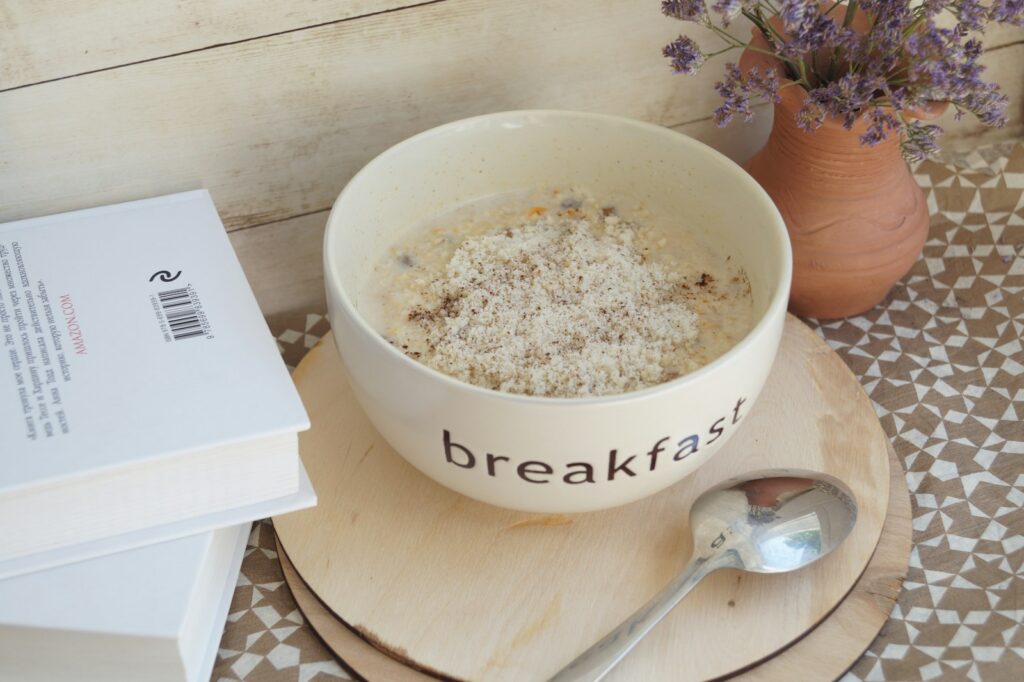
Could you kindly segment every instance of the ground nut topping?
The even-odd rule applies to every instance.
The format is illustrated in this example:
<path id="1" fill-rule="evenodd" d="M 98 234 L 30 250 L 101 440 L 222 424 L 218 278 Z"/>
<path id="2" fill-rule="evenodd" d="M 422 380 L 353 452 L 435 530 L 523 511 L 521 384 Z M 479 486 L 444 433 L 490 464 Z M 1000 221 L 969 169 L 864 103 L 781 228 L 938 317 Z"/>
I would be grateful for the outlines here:
<path id="1" fill-rule="evenodd" d="M 667 381 L 672 371 L 663 360 L 679 346 L 697 336 L 696 315 L 684 304 L 684 291 L 660 265 L 646 260 L 631 244 L 635 228 L 613 216 L 596 218 L 598 222 L 563 214 L 544 214 L 499 232 L 466 238 L 458 247 L 441 276 L 429 284 L 427 301 L 411 310 L 408 316 L 423 328 L 430 352 L 421 359 L 436 369 L 466 382 L 514 393 L 548 396 L 606 395 L 625 392 Z"/>
<path id="2" fill-rule="evenodd" d="M 366 280 L 357 301 L 360 309 L 387 340 L 416 360 L 453 377 L 483 387 L 518 394 L 555 397 L 579 397 L 618 394 L 657 385 L 698 368 L 724 353 L 750 330 L 755 319 L 749 282 L 741 269 L 682 227 L 656 219 L 641 207 L 598 202 L 580 190 L 557 190 L 501 196 L 462 206 L 415 229 L 399 239 Z"/>

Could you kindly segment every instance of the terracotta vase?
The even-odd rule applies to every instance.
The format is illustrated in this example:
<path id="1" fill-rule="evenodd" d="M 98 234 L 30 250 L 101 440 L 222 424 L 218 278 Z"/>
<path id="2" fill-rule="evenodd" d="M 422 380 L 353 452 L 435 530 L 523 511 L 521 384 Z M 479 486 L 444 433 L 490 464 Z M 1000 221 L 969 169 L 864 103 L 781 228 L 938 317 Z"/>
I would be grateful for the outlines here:
<path id="1" fill-rule="evenodd" d="M 782 101 L 775 106 L 773 127 L 766 145 L 744 166 L 774 200 L 788 227 L 793 250 L 793 278 L 789 308 L 798 315 L 826 319 L 844 318 L 866 311 L 882 301 L 894 284 L 908 272 L 924 247 L 929 221 L 925 197 L 900 153 L 897 135 L 873 147 L 862 146 L 858 138 L 868 126 L 862 118 L 850 131 L 830 117 L 816 132 L 809 133 L 796 126 L 795 115 L 803 103 L 805 92 L 799 85 L 780 89 Z M 741 67 L 763 66 L 763 56 L 746 52 Z M 928 112 L 929 119 L 938 112 Z"/>

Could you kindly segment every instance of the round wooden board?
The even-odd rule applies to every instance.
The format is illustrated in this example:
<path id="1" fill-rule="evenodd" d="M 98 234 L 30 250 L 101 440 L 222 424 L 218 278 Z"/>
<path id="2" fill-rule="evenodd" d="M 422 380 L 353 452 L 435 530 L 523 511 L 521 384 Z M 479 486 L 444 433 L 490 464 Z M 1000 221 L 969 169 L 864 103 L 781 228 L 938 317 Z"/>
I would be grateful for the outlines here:
<path id="1" fill-rule="evenodd" d="M 789 682 L 800 679 L 837 680 L 866 650 L 886 621 L 898 598 L 907 569 L 912 545 L 912 516 L 908 490 L 902 469 L 894 454 L 890 451 L 890 495 L 888 511 L 878 545 L 866 569 L 852 590 L 826 619 L 794 644 L 751 669 L 728 678 L 737 682 Z M 307 621 L 336 656 L 361 677 L 371 682 L 434 682 L 437 678 L 411 668 L 381 651 L 359 636 L 329 610 L 301 579 L 279 542 L 279 555 L 285 580 Z"/>
<path id="2" fill-rule="evenodd" d="M 691 595 L 606 679 L 613 680 L 702 680 L 726 675 L 755 664 L 792 643 L 824 618 L 851 589 L 867 565 L 881 533 L 889 492 L 887 442 L 869 401 L 846 366 L 816 335 L 794 318 L 788 318 L 780 353 L 763 393 L 729 444 L 690 478 L 657 495 L 613 510 L 570 516 L 532 515 L 479 504 L 430 481 L 398 456 L 374 430 L 354 399 L 330 337 L 310 352 L 294 374 L 313 426 L 301 436 L 299 449 L 321 500 L 316 508 L 275 519 L 277 534 L 299 573 L 330 610 L 379 647 L 423 669 L 466 680 L 535 680 L 549 677 L 642 604 L 676 573 L 692 551 L 686 514 L 696 494 L 723 479 L 756 469 L 789 468 L 823 471 L 848 483 L 861 506 L 857 527 L 839 550 L 806 570 L 790 575 L 754 576 L 726 570 L 713 575 Z"/>

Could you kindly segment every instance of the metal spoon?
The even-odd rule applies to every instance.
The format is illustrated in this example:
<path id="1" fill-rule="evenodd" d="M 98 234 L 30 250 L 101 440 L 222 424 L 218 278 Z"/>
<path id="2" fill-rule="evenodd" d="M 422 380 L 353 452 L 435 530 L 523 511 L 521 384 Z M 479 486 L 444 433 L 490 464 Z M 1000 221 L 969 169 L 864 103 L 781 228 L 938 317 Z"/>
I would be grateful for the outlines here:
<path id="1" fill-rule="evenodd" d="M 848 536 L 856 521 L 857 507 L 852 494 L 840 481 L 824 475 L 783 470 L 756 473 L 727 481 L 702 493 L 690 511 L 690 524 L 694 538 L 694 553 L 688 565 L 662 590 L 628 619 L 551 678 L 550 682 L 595 682 L 601 679 L 659 622 L 664 618 L 699 581 L 720 568 L 731 568 L 758 573 L 780 573 L 799 569 L 828 554 Z"/>

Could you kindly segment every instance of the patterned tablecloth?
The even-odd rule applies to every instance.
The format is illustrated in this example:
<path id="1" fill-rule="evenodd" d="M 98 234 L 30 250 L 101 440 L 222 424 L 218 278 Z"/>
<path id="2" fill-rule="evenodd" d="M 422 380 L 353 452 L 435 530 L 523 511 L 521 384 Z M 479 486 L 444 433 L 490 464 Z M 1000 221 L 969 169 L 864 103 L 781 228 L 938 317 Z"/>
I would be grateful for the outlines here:
<path id="1" fill-rule="evenodd" d="M 882 305 L 861 316 L 827 324 L 808 321 L 847 362 L 868 392 L 904 466 L 913 504 L 914 547 L 903 592 L 881 634 L 843 680 L 1024 680 L 1024 355 L 1024 145 L 1006 144 L 918 165 L 914 171 L 927 196 L 933 222 L 923 256 Z M 213 674 L 213 680 L 300 681 L 354 678 L 333 657 L 304 621 L 283 581 L 269 521 L 255 525 Z M 301 314 L 274 324 L 287 363 L 292 366 L 329 329 L 322 314 Z"/>

